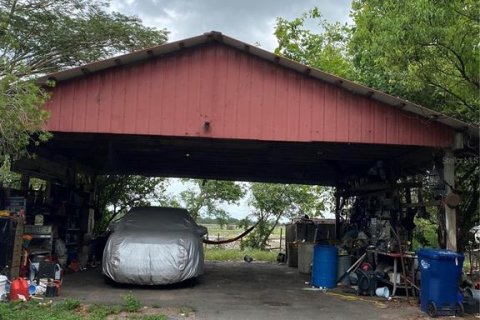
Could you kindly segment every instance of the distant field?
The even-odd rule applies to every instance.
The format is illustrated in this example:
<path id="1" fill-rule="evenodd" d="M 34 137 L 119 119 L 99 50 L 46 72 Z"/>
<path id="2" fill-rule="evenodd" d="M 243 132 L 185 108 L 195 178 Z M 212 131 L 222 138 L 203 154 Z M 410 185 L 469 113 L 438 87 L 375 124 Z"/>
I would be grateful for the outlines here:
<path id="1" fill-rule="evenodd" d="M 240 228 L 236 225 L 227 225 L 222 228 L 217 224 L 201 224 L 208 229 L 208 233 L 209 239 L 214 240 L 220 239 L 221 240 L 233 238 L 241 234 L 244 230 Z M 280 249 L 280 236 L 282 233 L 282 241 L 281 245 L 284 252 L 284 243 L 285 231 L 284 226 L 277 226 L 274 230 L 269 239 L 269 245 L 271 249 Z M 219 246 L 211 245 L 207 246 L 210 248 L 214 247 L 216 248 L 231 249 L 240 249 L 240 240 L 235 242 Z"/>
<path id="2" fill-rule="evenodd" d="M 250 256 L 254 261 L 271 262 L 275 262 L 277 257 L 277 251 L 248 250 L 232 249 L 221 249 L 213 247 L 214 248 L 207 248 L 205 251 L 205 260 L 210 261 L 243 261 L 245 256 Z"/>

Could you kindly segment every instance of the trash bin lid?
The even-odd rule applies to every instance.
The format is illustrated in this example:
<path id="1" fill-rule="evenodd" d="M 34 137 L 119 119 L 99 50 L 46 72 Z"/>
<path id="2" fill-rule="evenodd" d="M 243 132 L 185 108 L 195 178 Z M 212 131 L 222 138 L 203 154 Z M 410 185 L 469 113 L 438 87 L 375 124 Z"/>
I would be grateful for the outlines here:
<path id="1" fill-rule="evenodd" d="M 462 261 L 463 261 L 464 257 L 462 254 L 457 253 L 453 251 L 441 249 L 436 249 L 425 248 L 417 250 L 417 254 L 419 257 L 423 257 L 436 260 L 452 260 L 456 258 Z"/>

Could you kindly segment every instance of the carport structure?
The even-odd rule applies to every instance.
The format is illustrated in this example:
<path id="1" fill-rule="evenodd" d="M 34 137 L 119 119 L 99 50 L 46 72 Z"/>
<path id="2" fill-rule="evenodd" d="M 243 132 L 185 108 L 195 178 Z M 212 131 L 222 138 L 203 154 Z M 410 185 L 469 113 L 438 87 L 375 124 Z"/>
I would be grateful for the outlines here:
<path id="1" fill-rule="evenodd" d="M 295 62 L 215 32 L 210 32 L 199 36 L 143 50 L 49 75 L 40 79 L 39 84 L 55 81 L 47 107 L 51 112 L 48 128 L 55 136 L 37 150 L 39 157 L 36 161 L 20 161 L 15 164 L 19 170 L 36 175 L 54 176 L 71 168 L 80 168 L 92 174 L 138 174 L 150 176 L 190 177 L 235 180 L 315 184 L 348 188 L 352 181 L 361 181 L 375 165 L 383 165 L 391 182 L 403 177 L 426 171 L 441 158 L 454 159 L 454 153 L 478 140 L 478 128 L 409 102 Z M 449 248 L 456 249 L 454 209 L 447 208 L 447 228 L 449 232 Z M 444 167 L 445 180 L 453 187 L 454 161 L 446 161 Z"/>

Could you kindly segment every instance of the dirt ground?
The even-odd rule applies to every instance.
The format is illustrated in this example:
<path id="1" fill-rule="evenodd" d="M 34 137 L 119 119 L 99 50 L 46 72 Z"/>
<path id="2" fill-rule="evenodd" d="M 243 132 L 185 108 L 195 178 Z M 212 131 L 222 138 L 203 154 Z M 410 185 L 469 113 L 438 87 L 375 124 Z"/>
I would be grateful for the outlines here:
<path id="1" fill-rule="evenodd" d="M 311 289 L 308 284 L 309 276 L 301 274 L 295 269 L 282 265 L 264 263 L 226 262 L 207 262 L 205 273 L 200 282 L 193 287 L 182 285 L 156 287 L 126 286 L 113 287 L 104 283 L 100 267 L 68 275 L 64 279 L 60 298 L 78 299 L 83 303 L 122 303 L 122 295 L 132 292 L 145 306 L 175 310 L 189 310 L 188 315 L 169 313 L 169 319 L 222 319 L 227 320 L 272 319 L 280 320 L 323 319 L 429 319 L 420 311 L 416 302 L 407 303 L 404 299 L 394 299 L 389 301 L 379 298 L 361 297 L 346 294 L 340 289 L 325 292 Z"/>

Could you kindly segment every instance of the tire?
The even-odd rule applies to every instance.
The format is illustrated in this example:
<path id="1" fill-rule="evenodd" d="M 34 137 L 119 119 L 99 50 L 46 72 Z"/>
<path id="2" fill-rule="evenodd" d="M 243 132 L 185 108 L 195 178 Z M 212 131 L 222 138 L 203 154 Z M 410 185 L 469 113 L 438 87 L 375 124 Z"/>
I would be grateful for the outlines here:
<path id="1" fill-rule="evenodd" d="M 462 303 L 458 302 L 457 303 L 455 315 L 461 317 L 465 316 L 464 315 L 464 307 Z"/>
<path id="2" fill-rule="evenodd" d="M 108 277 L 104 275 L 103 277 L 104 279 L 105 284 L 112 286 L 114 286 L 118 285 L 115 281 Z"/>
<path id="3" fill-rule="evenodd" d="M 186 280 L 187 284 L 188 287 L 192 288 L 200 284 L 201 280 L 201 276 L 196 276 L 198 277 L 194 277 Z"/>
<path id="4" fill-rule="evenodd" d="M 436 317 L 437 313 L 437 307 L 435 303 L 433 302 L 429 302 L 427 306 L 427 314 L 431 317 L 433 318 Z"/>

